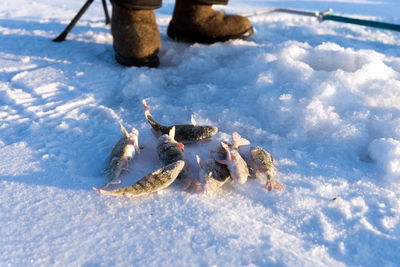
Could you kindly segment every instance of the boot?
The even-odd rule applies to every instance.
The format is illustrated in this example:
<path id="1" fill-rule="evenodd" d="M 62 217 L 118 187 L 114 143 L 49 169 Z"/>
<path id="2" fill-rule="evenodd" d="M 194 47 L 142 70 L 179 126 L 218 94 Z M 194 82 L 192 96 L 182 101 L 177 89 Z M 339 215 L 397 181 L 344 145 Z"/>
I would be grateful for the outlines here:
<path id="1" fill-rule="evenodd" d="M 117 62 L 126 66 L 149 67 L 157 67 L 159 64 L 158 52 L 161 46 L 160 34 L 156 22 L 155 14 L 153 9 L 143 10 L 138 10 L 132 9 L 127 6 L 122 4 L 118 4 L 113 1 L 112 4 L 112 18 L 111 31 L 113 38 L 113 45 Z"/>
<path id="2" fill-rule="evenodd" d="M 247 18 L 237 15 L 225 15 L 224 12 L 218 12 L 212 9 L 212 4 L 197 4 L 196 0 L 176 0 L 173 16 L 168 27 L 167 33 L 169 37 L 177 41 L 192 43 L 203 43 L 208 44 L 226 41 L 232 39 L 241 39 L 249 37 L 253 34 L 253 29 L 251 23 Z"/>

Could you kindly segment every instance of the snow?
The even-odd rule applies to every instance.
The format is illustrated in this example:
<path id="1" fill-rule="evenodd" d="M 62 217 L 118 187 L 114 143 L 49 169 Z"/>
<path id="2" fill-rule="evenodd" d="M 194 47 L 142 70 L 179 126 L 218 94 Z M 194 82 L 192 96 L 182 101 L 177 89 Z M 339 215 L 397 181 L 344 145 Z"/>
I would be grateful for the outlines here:
<path id="1" fill-rule="evenodd" d="M 105 26 L 101 1 L 95 1 L 63 44 L 50 41 L 63 30 L 84 1 L 51 1 L 3 0 L 0 10 L 0 166 L 0 266 L 336 266 L 398 266 L 400 251 L 400 33 L 335 22 L 318 22 L 315 18 L 276 13 L 250 17 L 256 31 L 252 38 L 209 45 L 175 43 L 167 37 L 166 32 L 174 1 L 164 1 L 162 8 L 156 11 L 163 46 L 160 52 L 161 64 L 159 69 L 125 68 L 115 63 L 109 26 Z M 185 154 L 192 174 L 197 174 L 195 153 L 206 159 L 209 150 L 236 131 L 251 142 L 269 151 L 276 158 L 279 180 L 287 187 L 284 192 L 267 192 L 257 181 L 249 180 L 245 185 L 227 184 L 212 197 L 184 190 L 175 184 L 156 194 L 133 199 L 100 195 L 91 188 L 103 186 L 107 179 L 102 172 L 107 157 L 120 136 L 119 123 L 139 129 L 139 144 L 145 148 L 134 159 L 128 174 L 122 177 L 125 186 L 162 166 L 155 152 L 156 141 L 143 115 L 142 99 L 146 98 L 155 119 L 166 124 L 190 123 L 192 115 L 199 124 L 217 125 L 220 130 L 211 142 L 187 145 Z M 331 8 L 338 14 L 399 24 L 399 5 L 395 0 L 313 1 L 247 1 L 231 0 L 229 6 L 216 8 L 238 13 L 280 7 L 321 11 Z"/>

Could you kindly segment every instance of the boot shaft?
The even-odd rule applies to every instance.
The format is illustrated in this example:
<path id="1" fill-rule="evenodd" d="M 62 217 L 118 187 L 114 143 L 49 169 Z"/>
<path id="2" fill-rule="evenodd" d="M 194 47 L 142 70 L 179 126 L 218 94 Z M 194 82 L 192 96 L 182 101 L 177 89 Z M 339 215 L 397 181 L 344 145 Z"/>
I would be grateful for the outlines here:
<path id="1" fill-rule="evenodd" d="M 113 8 L 112 13 L 111 31 L 113 38 L 113 46 L 116 53 L 116 59 L 120 64 L 128 66 L 143 66 L 154 67 L 158 66 L 159 62 L 157 54 L 161 46 L 161 39 L 156 20 L 155 14 L 153 9 L 145 10 L 138 10 L 126 8 L 124 5 L 119 5 L 113 1 L 112 4 Z"/>

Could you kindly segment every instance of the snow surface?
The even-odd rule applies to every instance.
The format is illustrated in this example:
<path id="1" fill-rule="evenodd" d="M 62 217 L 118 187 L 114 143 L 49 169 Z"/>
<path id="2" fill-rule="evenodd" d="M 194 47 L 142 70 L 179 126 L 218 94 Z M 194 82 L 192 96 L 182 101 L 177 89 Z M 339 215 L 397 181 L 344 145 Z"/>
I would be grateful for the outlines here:
<path id="1" fill-rule="evenodd" d="M 257 32 L 247 41 L 239 40 L 207 46 L 198 44 L 190 45 L 173 42 L 165 35 L 174 1 L 165 1 L 157 16 L 163 43 L 160 69 L 123 68 L 115 63 L 109 26 L 105 26 L 101 1 L 95 1 L 64 43 L 52 43 L 85 1 L 51 1 L 3 0 L 0 9 L 0 218 L 0 266 L 348 266 L 399 266 L 400 257 L 400 34 L 394 32 L 335 22 L 320 23 L 314 18 L 278 13 L 250 17 Z M 196 173 L 195 154 L 206 157 L 208 151 L 235 131 L 273 154 L 276 159 L 280 180 L 286 187 L 285 192 L 267 192 L 253 179 L 242 185 L 225 185 L 214 197 L 183 190 L 176 184 L 159 193 L 135 199 L 99 195 L 91 189 L 103 185 L 107 181 L 101 169 L 114 144 L 120 138 L 119 121 L 128 128 L 135 127 L 140 131 L 139 141 L 144 150 L 135 159 L 123 181 L 127 185 L 161 166 L 154 151 L 156 140 L 144 118 L 141 101 L 146 98 L 155 119 L 166 124 L 189 123 L 192 114 L 199 124 L 215 124 L 221 129 L 211 142 L 187 145 L 186 155 L 192 173 Z M 233 1 L 226 7 L 216 7 L 232 12 L 245 12 L 274 7 L 296 8 L 319 11 L 331 8 L 339 14 L 400 24 L 398 2 L 393 0 L 315 1 Z"/>

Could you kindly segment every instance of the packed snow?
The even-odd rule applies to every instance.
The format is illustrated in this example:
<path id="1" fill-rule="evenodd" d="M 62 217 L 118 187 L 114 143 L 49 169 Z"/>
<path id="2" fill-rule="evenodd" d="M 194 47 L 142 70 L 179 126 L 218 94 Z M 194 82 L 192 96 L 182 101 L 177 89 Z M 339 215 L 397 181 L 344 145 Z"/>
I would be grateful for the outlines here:
<path id="1" fill-rule="evenodd" d="M 109 25 L 105 25 L 101 1 L 95 1 L 63 43 L 50 41 L 61 32 L 85 1 L 53 1 L 3 0 L 0 9 L 0 202 L 0 266 L 344 266 L 399 266 L 400 255 L 400 34 L 396 32 L 328 21 L 321 23 L 315 18 L 279 13 L 250 16 L 256 32 L 251 38 L 207 45 L 176 43 L 165 35 L 175 2 L 168 0 L 156 12 L 162 39 L 161 64 L 157 69 L 122 67 L 115 62 Z M 102 171 L 108 155 L 120 137 L 119 122 L 129 130 L 134 127 L 139 130 L 139 144 L 144 148 L 133 160 L 128 172 L 121 177 L 123 185 L 133 184 L 136 180 L 161 167 L 155 151 L 157 140 L 145 118 L 141 99 L 146 99 L 156 120 L 168 125 L 190 123 L 192 115 L 199 125 L 217 125 L 220 131 L 209 141 L 186 145 L 185 156 L 194 178 L 198 172 L 195 155 L 206 159 L 209 151 L 225 140 L 229 142 L 233 131 L 273 154 L 279 172 L 277 178 L 285 185 L 286 191 L 267 191 L 255 179 L 241 185 L 230 182 L 212 196 L 182 189 L 177 183 L 158 193 L 136 198 L 100 195 L 91 188 L 103 186 L 107 180 Z M 215 6 L 228 12 L 242 13 L 277 7 L 322 11 L 331 8 L 340 15 L 400 24 L 398 2 L 393 0 L 269 1 L 246 1 L 232 0 L 228 6 Z"/>

